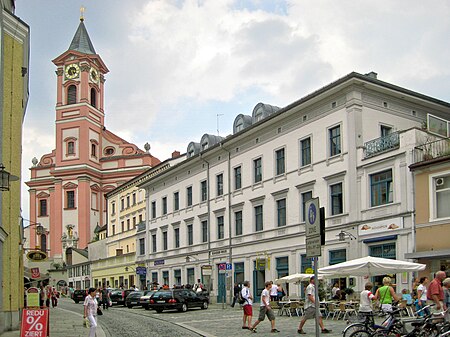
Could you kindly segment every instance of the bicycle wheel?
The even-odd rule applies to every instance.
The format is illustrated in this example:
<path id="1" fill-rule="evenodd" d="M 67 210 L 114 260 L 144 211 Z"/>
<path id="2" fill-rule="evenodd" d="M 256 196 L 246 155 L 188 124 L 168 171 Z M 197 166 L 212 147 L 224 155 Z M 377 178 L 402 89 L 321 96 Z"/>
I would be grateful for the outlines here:
<path id="1" fill-rule="evenodd" d="M 397 337 L 397 334 L 394 332 L 386 330 L 379 330 L 377 331 L 376 331 L 371 334 L 370 333 L 370 337 Z"/>
<path id="2" fill-rule="evenodd" d="M 371 332 L 370 332 L 366 330 L 356 330 L 349 334 L 348 337 L 371 337 Z"/>
<path id="3" fill-rule="evenodd" d="M 350 336 L 353 332 L 362 331 L 368 331 L 368 330 L 365 324 L 361 323 L 353 323 L 351 324 L 346 326 L 343 331 L 343 337 L 350 337 Z M 355 335 L 354 337 L 356 337 Z"/>

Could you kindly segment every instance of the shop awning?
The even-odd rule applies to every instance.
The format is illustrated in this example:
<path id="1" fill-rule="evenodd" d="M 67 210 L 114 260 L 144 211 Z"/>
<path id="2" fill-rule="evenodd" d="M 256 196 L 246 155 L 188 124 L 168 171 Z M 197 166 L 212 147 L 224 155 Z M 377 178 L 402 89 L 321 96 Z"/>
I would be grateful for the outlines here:
<path id="1" fill-rule="evenodd" d="M 424 251 L 412 253 L 407 253 L 405 254 L 405 258 L 410 259 L 429 258 L 444 257 L 450 257 L 450 249 L 447 249 L 443 250 L 434 250 Z"/>

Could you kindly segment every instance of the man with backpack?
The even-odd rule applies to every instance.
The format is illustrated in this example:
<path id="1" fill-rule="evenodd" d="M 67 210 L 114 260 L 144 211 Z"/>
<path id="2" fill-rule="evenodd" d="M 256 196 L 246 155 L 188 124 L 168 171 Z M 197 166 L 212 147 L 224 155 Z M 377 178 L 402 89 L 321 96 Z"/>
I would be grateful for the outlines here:
<path id="1" fill-rule="evenodd" d="M 238 302 L 240 296 L 241 288 L 237 282 L 236 282 L 233 289 L 233 295 L 234 293 L 233 301 L 231 305 L 231 307 L 234 307 L 237 300 Z M 242 304 L 244 303 L 239 303 Z"/>
<path id="2" fill-rule="evenodd" d="M 243 288 L 240 292 L 240 294 L 239 303 L 243 305 L 243 322 L 242 329 L 247 329 L 251 330 L 252 328 L 252 307 L 253 301 L 252 303 L 253 298 L 250 291 L 250 282 L 245 280 L 243 284 Z"/>

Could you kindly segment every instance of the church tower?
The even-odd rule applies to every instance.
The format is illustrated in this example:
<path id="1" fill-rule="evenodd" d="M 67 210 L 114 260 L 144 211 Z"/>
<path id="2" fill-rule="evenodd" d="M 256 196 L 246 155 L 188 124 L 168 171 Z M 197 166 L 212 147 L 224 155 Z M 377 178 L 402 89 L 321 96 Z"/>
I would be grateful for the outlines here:
<path id="1" fill-rule="evenodd" d="M 37 246 L 48 253 L 52 261 L 64 260 L 65 251 L 69 248 L 85 249 L 88 243 L 95 239 L 95 229 L 106 224 L 106 211 L 105 194 L 120 185 L 159 163 L 158 159 L 111 132 L 105 127 L 104 92 L 105 76 L 109 71 L 102 59 L 96 52 L 87 31 L 83 17 L 81 17 L 79 25 L 67 51 L 53 60 L 56 67 L 57 90 L 56 95 L 56 130 L 55 149 L 50 153 L 43 155 L 40 160 L 34 159 L 31 171 L 31 179 L 26 183 L 30 188 L 30 222 L 44 225 L 45 233 L 36 235 L 35 227 L 30 227 L 29 241 L 31 249 Z"/>

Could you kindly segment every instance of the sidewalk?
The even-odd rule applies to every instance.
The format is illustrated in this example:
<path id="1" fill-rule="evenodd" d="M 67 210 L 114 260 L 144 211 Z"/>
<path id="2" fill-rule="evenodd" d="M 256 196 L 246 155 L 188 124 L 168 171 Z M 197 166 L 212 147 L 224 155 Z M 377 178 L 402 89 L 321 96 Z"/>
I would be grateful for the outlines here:
<path id="1" fill-rule="evenodd" d="M 89 332 L 88 328 L 83 327 L 83 315 L 78 313 L 73 312 L 62 308 L 57 307 L 50 309 L 50 337 L 84 337 L 88 336 Z M 20 337 L 20 331 L 11 331 L 0 334 L 0 337 Z M 107 337 L 99 324 L 96 331 L 96 337 Z"/>

